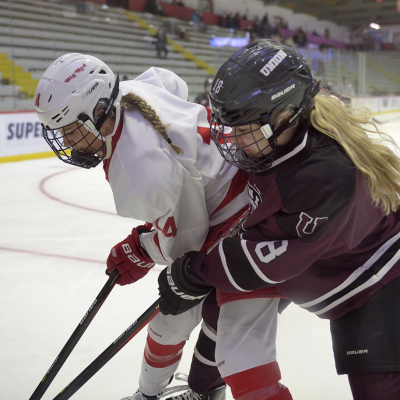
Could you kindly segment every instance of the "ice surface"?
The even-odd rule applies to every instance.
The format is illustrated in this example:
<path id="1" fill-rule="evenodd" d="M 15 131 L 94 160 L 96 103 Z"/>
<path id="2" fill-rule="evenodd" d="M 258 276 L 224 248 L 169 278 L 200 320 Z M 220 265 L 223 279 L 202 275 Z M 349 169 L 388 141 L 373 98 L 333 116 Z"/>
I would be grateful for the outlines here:
<path id="1" fill-rule="evenodd" d="M 101 168 L 85 170 L 65 165 L 55 158 L 4 164 L 0 164 L 0 310 L 0 400 L 28 400 L 50 366 L 107 280 L 105 269 L 105 261 L 112 246 L 124 238 L 138 222 L 116 216 L 111 191 Z M 282 373 L 282 383 L 289 387 L 295 400 L 350 400 L 351 396 L 346 376 L 337 376 L 334 366 L 328 321 L 323 320 L 291 304 L 279 318 L 278 345 L 278 359 Z M 116 286 L 42 399 L 52 399 L 127 328 L 158 297 L 156 280 L 161 267 L 156 266 L 146 277 L 136 284 L 123 287 Z M 136 392 L 146 333 L 144 329 L 71 398 L 78 400 L 117 400 Z M 197 335 L 197 329 L 187 344 L 179 371 L 187 373 Z M 379 126 L 400 142 L 400 119 Z"/>

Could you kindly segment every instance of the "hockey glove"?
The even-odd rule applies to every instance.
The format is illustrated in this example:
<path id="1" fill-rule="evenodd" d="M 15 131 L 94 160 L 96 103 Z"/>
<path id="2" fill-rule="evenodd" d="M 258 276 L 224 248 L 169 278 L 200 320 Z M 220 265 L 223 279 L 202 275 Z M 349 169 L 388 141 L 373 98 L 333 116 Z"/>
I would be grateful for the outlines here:
<path id="1" fill-rule="evenodd" d="M 160 302 L 160 312 L 166 315 L 178 315 L 190 309 L 200 303 L 204 298 L 213 288 L 203 281 L 188 272 L 191 262 L 199 252 L 190 252 L 177 259 L 160 273 L 158 280 L 159 286 L 159 292 L 161 297 Z"/>
<path id="2" fill-rule="evenodd" d="M 140 234 L 146 232 L 150 232 L 150 229 L 144 225 L 140 225 L 132 230 L 132 233 L 124 240 L 113 247 L 107 259 L 107 268 L 106 273 L 110 274 L 114 269 L 118 270 L 120 275 L 116 282 L 121 285 L 131 284 L 144 277 L 155 264 L 144 249 L 140 244 Z"/>

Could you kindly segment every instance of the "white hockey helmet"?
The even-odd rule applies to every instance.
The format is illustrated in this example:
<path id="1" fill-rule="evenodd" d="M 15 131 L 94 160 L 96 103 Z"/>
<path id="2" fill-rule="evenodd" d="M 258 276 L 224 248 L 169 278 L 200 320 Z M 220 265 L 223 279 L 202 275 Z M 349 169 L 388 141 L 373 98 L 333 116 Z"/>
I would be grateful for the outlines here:
<path id="1" fill-rule="evenodd" d="M 84 151 L 77 151 L 64 142 L 63 128 L 72 124 L 82 125 L 99 138 L 103 139 L 99 131 L 110 112 L 119 91 L 119 80 L 108 66 L 99 59 L 93 56 L 76 53 L 70 53 L 62 56 L 55 60 L 47 69 L 42 76 L 36 89 L 35 98 L 35 107 L 36 113 L 43 126 L 43 134 L 45 139 L 56 154 L 61 160 L 67 163 L 87 168 L 95 166 L 102 160 L 101 156 L 94 155 L 86 156 Z M 97 121 L 96 116 L 101 109 L 105 110 L 102 115 Z"/>

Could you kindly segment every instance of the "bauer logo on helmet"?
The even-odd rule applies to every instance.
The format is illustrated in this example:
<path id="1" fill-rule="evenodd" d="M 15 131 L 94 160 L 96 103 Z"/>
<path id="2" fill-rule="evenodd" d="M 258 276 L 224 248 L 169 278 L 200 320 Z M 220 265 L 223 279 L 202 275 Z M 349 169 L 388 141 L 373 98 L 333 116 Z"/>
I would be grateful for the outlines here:
<path id="1" fill-rule="evenodd" d="M 295 84 L 292 84 L 292 85 L 288 87 L 283 90 L 278 92 L 275 94 L 271 96 L 271 101 L 275 100 L 276 99 L 289 92 L 295 88 Z"/>
<path id="2" fill-rule="evenodd" d="M 99 82 L 97 82 L 83 95 L 82 96 L 82 100 L 91 94 L 96 88 L 97 86 L 98 88 Z"/>

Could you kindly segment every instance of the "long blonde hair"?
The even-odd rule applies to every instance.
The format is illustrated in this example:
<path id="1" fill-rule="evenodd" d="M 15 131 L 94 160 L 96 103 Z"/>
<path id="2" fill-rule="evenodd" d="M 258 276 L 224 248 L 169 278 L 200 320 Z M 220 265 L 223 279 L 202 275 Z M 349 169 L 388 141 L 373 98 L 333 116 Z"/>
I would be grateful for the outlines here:
<path id="1" fill-rule="evenodd" d="M 361 171 L 368 183 L 373 201 L 376 206 L 380 207 L 385 215 L 398 210 L 399 206 L 400 182 L 400 159 L 389 146 L 398 147 L 389 135 L 379 131 L 377 127 L 370 119 L 371 111 L 365 108 L 351 107 L 332 95 L 321 92 L 315 98 L 314 108 L 310 112 L 310 122 L 316 129 L 337 141 L 341 145 L 357 168 Z"/>
<path id="2" fill-rule="evenodd" d="M 135 110 L 139 111 L 146 120 L 151 123 L 155 130 L 168 142 L 175 153 L 179 155 L 183 155 L 183 150 L 172 142 L 168 135 L 168 131 L 167 130 L 168 126 L 163 124 L 161 120 L 154 110 L 145 100 L 138 96 L 132 93 L 128 93 L 122 97 L 120 103 L 122 116 L 125 110 Z"/>

